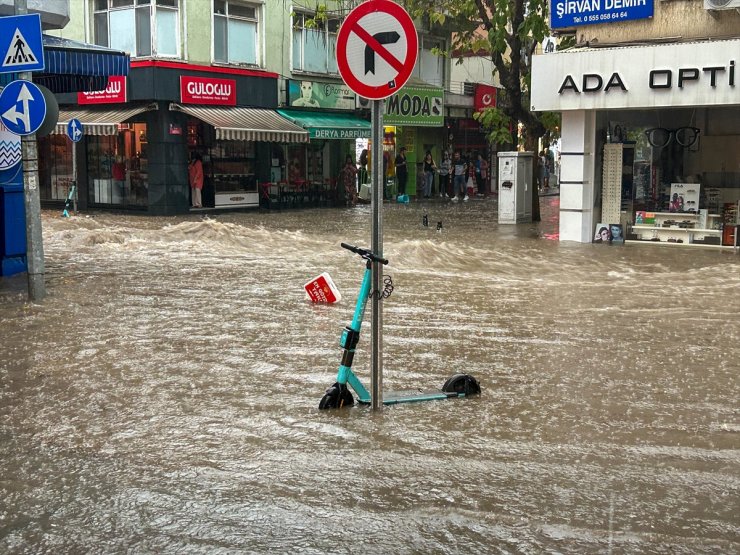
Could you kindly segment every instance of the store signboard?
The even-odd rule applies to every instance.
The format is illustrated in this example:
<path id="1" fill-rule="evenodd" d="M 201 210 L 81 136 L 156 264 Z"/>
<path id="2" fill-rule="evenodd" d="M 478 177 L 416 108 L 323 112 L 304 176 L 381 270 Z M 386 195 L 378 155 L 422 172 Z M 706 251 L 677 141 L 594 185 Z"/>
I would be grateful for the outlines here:
<path id="1" fill-rule="evenodd" d="M 652 18 L 654 10 L 653 0 L 552 0 L 551 5 L 551 29 L 570 28 L 576 26 L 619 22 L 640 19 Z"/>
<path id="2" fill-rule="evenodd" d="M 387 100 L 383 121 L 384 125 L 409 125 L 423 127 L 442 127 L 444 123 L 444 90 L 440 88 L 427 88 L 406 86 Z"/>
<path id="3" fill-rule="evenodd" d="M 740 77 L 737 68 L 740 64 L 740 39 L 701 43 L 660 45 L 564 52 L 533 56 L 531 111 L 601 110 L 662 107 L 740 105 Z"/>
<path id="4" fill-rule="evenodd" d="M 288 85 L 288 102 L 291 107 L 305 107 L 350 110 L 354 110 L 355 106 L 355 93 L 343 83 L 333 83 L 317 81 L 304 80 L 300 81 L 294 80 L 289 80 Z"/>
<path id="5" fill-rule="evenodd" d="M 180 76 L 180 84 L 181 102 L 188 104 L 198 104 L 217 105 L 236 106 L 236 81 L 232 79 L 226 79 L 207 77 L 185 76 Z"/>
<path id="6" fill-rule="evenodd" d="M 491 85 L 482 84 L 478 83 L 475 89 L 474 107 L 476 111 L 481 111 L 487 108 L 491 108 L 496 106 L 497 94 L 497 88 Z"/>
<path id="7" fill-rule="evenodd" d="M 127 103 L 127 81 L 125 76 L 109 76 L 107 85 L 104 90 L 91 92 L 78 92 L 77 99 L 78 104 L 83 105 L 96 104 Z"/>

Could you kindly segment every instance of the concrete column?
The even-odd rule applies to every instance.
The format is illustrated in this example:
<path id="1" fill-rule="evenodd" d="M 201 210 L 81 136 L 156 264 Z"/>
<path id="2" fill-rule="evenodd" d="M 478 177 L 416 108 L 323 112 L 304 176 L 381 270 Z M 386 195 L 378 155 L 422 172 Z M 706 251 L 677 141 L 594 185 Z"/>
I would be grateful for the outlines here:
<path id="1" fill-rule="evenodd" d="M 560 191 L 560 241 L 591 242 L 595 223 L 594 216 L 596 141 L 595 130 L 596 113 L 592 111 L 562 111 L 562 136 Z"/>

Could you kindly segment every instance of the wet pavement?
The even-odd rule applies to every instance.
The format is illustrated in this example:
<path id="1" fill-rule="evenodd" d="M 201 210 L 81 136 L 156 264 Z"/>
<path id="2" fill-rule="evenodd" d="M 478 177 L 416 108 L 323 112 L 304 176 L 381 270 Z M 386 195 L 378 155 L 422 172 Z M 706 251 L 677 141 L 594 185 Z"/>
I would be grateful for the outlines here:
<path id="1" fill-rule="evenodd" d="M 557 242 L 558 196 L 544 198 L 542 223 L 498 226 L 493 199 L 385 205 L 384 250 L 396 290 L 384 303 L 384 382 L 387 390 L 437 389 L 452 373 L 467 372 L 479 378 L 483 391 L 478 398 L 323 412 L 316 408 L 325 388 L 335 382 L 341 330 L 350 320 L 363 265 L 338 243 L 370 244 L 370 207 L 158 217 L 100 214 L 62 219 L 57 211 L 43 213 L 48 298 L 38 305 L 26 302 L 25 275 L 0 280 L 0 325 L 4 335 L 0 367 L 0 553 L 738 553 L 740 547 L 740 257 L 733 252 L 648 245 L 588 245 Z M 323 271 L 329 272 L 344 297 L 337 306 L 311 305 L 304 299 L 303 284 Z M 369 386 L 369 317 L 355 359 L 356 374 Z"/>

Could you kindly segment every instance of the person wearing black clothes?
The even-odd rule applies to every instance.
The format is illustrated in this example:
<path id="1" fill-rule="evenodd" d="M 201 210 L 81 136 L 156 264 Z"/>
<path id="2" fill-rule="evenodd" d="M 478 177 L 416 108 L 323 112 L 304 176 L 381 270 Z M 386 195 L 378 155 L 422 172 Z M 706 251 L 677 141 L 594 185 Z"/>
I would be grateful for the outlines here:
<path id="1" fill-rule="evenodd" d="M 395 159 L 395 170 L 398 183 L 398 195 L 402 195 L 406 194 L 406 186 L 408 177 L 408 173 L 406 155 L 406 147 L 401 147 L 401 148 Z"/>
<path id="2" fill-rule="evenodd" d="M 427 150 L 425 156 L 423 164 L 424 179 L 423 180 L 423 194 L 424 198 L 430 198 L 432 191 L 434 178 L 434 174 L 437 169 L 436 165 L 429 150 Z"/>

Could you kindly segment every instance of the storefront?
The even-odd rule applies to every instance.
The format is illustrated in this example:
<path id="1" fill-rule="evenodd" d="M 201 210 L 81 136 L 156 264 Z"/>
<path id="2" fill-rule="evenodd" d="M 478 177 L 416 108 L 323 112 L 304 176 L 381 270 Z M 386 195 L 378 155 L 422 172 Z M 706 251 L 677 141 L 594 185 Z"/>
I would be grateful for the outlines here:
<path id="1" fill-rule="evenodd" d="M 355 94 L 343 83 L 287 80 L 286 84 L 289 109 L 278 110 L 279 114 L 308 132 L 309 143 L 304 145 L 287 145 L 283 154 L 287 164 L 274 168 L 275 174 L 288 182 L 329 183 L 331 187 L 336 184 L 336 179 L 348 154 L 355 160 L 355 140 L 370 138 L 371 129 L 369 121 L 358 117 L 354 114 L 355 102 Z"/>
<path id="2" fill-rule="evenodd" d="M 67 92 L 73 98 L 75 91 L 104 88 L 110 75 L 126 75 L 129 70 L 129 56 L 124 52 L 43 34 L 42 38 L 43 44 L 44 70 L 33 74 L 34 82 L 45 86 L 55 94 Z M 5 132 L 4 126 L 0 125 L 0 135 L 4 136 L 0 144 L 0 227 L 0 275 L 9 275 L 26 270 L 26 235 L 24 209 L 24 195 L 23 174 L 20 170 L 20 137 Z M 47 183 L 46 192 L 42 181 L 39 193 L 42 198 L 51 196 L 50 178 L 55 173 L 56 185 L 62 188 L 60 195 L 69 188 L 72 174 L 72 151 L 70 141 L 63 137 L 55 137 L 47 146 L 46 153 L 41 149 L 39 160 L 41 172 L 46 169 Z M 15 74 L 7 73 L 0 76 L 0 84 L 6 84 L 16 78 Z M 44 168 L 44 164 L 51 165 L 53 171 Z M 49 160 L 53 155 L 54 161 L 50 164 Z"/>
<path id="3" fill-rule="evenodd" d="M 560 201 L 560 239 L 586 242 L 601 241 L 600 230 L 609 229 L 607 236 L 657 244 L 729 246 L 735 241 L 740 182 L 740 89 L 736 69 L 740 40 L 569 51 L 536 56 L 533 64 L 532 111 L 562 111 L 562 135 Z"/>
<path id="4" fill-rule="evenodd" d="M 431 152 L 432 158 L 438 166 L 441 161 L 443 152 L 447 145 L 446 131 L 444 117 L 444 89 L 431 86 L 413 78 L 403 89 L 386 100 L 384 119 L 384 152 L 388 153 L 389 160 L 393 161 L 401 147 L 406 146 L 408 173 L 406 193 L 412 196 L 419 195 L 420 181 L 423 171 L 423 161 L 426 151 Z M 387 165 L 389 175 L 393 175 L 393 163 Z M 433 190 L 438 193 L 438 184 L 436 178 Z"/>
<path id="5" fill-rule="evenodd" d="M 203 206 L 213 208 L 230 208 L 260 205 L 259 183 L 271 181 L 271 161 L 276 144 L 308 142 L 308 132 L 277 114 L 277 74 L 259 71 L 203 66 L 167 61 L 142 61 L 132 63 L 129 78 L 110 78 L 107 90 L 91 94 L 59 95 L 61 108 L 57 135 L 40 142 L 42 173 L 42 200 L 59 202 L 65 196 L 73 145 L 63 136 L 68 121 L 74 117 L 82 122 L 85 132 L 83 140 L 76 146 L 80 208 L 139 209 L 154 214 L 173 214 L 187 212 L 191 205 L 187 166 L 194 152 L 202 157 L 204 170 Z"/>

